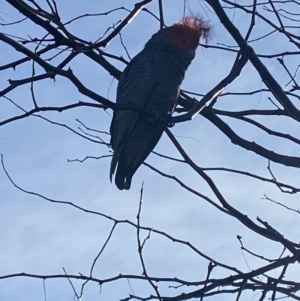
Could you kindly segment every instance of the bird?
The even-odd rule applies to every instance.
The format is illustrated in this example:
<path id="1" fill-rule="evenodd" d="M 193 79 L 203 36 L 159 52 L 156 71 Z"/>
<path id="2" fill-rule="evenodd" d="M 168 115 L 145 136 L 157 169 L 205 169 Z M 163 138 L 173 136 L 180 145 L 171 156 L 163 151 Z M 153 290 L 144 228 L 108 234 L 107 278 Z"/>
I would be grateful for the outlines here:
<path id="1" fill-rule="evenodd" d="M 135 105 L 156 116 L 152 118 L 143 113 L 131 110 L 114 110 L 113 116 L 110 127 L 111 138 L 110 143 L 114 152 L 112 157 L 110 171 L 110 182 L 116 169 L 115 184 L 119 190 L 130 190 L 132 177 L 157 144 L 168 124 L 168 119 L 163 117 L 171 116 L 177 104 L 180 91 L 180 86 L 184 78 L 186 71 L 194 58 L 201 37 L 207 40 L 211 34 L 211 28 L 210 23 L 197 16 L 188 16 L 171 26 L 163 28 L 154 34 L 145 45 L 142 51 L 137 54 L 129 63 L 121 74 L 117 88 L 116 103 L 124 105 Z"/>

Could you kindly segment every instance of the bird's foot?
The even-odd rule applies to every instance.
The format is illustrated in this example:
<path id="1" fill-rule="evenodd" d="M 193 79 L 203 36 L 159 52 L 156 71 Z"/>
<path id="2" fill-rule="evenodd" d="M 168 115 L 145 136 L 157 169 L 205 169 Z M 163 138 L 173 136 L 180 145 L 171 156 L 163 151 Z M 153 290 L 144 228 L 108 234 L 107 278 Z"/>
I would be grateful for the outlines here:
<path id="1" fill-rule="evenodd" d="M 151 111 L 151 112 L 153 115 L 153 117 L 147 117 L 147 120 L 150 122 L 154 122 L 160 119 L 161 117 L 161 116 L 160 112 L 156 111 Z"/>

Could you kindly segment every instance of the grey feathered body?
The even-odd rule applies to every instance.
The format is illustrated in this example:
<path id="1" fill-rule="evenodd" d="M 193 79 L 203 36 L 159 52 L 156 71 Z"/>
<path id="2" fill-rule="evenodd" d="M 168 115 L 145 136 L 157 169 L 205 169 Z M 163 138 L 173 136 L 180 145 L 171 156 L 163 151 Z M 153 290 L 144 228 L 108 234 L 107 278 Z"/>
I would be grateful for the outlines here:
<path id="1" fill-rule="evenodd" d="M 166 28 L 155 34 L 148 42 L 143 50 L 136 56 L 132 59 L 123 72 L 120 78 L 117 90 L 117 98 L 116 102 L 122 104 L 133 104 L 138 105 L 157 116 L 163 117 L 173 112 L 176 105 L 180 87 L 186 70 L 193 58 L 193 55 L 187 56 L 168 43 L 164 41 L 164 34 L 168 28 Z M 167 125 L 167 121 L 162 121 L 154 118 L 152 120 L 145 115 L 134 111 L 121 111 L 119 110 L 114 112 L 110 130 L 111 134 L 111 144 L 114 152 L 111 164 L 110 176 L 111 178 L 118 164 L 115 182 L 119 189 L 130 189 L 132 176 L 147 157 L 153 149 L 161 137 L 163 132 Z"/>

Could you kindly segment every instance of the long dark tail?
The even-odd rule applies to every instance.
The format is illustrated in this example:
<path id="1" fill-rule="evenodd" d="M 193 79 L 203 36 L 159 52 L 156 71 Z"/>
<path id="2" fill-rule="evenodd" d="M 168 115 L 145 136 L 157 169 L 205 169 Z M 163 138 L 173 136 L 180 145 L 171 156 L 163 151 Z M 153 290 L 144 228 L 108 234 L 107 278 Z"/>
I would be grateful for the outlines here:
<path id="1" fill-rule="evenodd" d="M 123 160 L 120 160 L 118 164 L 115 180 L 115 183 L 118 188 L 118 189 L 123 190 L 123 189 L 128 190 L 130 189 L 132 177 L 135 171 L 124 163 Z"/>
<path id="2" fill-rule="evenodd" d="M 115 170 L 117 166 L 117 170 L 115 178 L 115 183 L 118 188 L 118 189 L 122 190 L 124 189 L 128 190 L 130 189 L 132 177 L 135 172 L 135 170 L 125 164 L 125 159 L 120 158 L 120 156 L 122 152 L 122 150 L 115 150 L 112 159 L 110 169 L 110 180 L 112 183 L 112 177 L 115 171 Z"/>

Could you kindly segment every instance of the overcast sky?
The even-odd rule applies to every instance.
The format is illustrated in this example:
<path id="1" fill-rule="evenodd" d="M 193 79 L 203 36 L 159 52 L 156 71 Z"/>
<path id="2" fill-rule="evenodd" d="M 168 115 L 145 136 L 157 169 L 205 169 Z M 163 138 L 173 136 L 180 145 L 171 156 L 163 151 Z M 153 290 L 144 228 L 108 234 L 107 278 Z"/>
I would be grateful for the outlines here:
<path id="1" fill-rule="evenodd" d="M 15 183 L 25 190 L 41 194 L 53 200 L 70 202 L 87 209 L 103 213 L 118 219 L 136 222 L 141 187 L 144 182 L 144 193 L 141 217 L 141 224 L 167 233 L 190 243 L 212 258 L 246 272 L 267 263 L 246 254 L 246 262 L 236 236 L 241 235 L 246 246 L 253 251 L 270 258 L 279 257 L 283 247 L 253 233 L 235 219 L 221 212 L 204 200 L 183 189 L 175 182 L 159 175 L 145 166 L 141 166 L 134 177 L 130 191 L 119 191 L 109 180 L 110 157 L 99 160 L 88 159 L 83 163 L 71 162 L 67 159 L 82 159 L 89 155 L 97 157 L 112 154 L 106 146 L 88 141 L 66 129 L 48 122 L 35 115 L 0 127 L 0 152 L 3 156 L 6 169 Z M 20 191 L 12 185 L 2 169 L 0 169 L 0 275 L 25 272 L 44 275 L 63 274 L 62 267 L 70 274 L 89 274 L 92 263 L 108 236 L 114 223 L 103 217 L 86 213 L 68 205 L 52 203 L 44 199 Z M 253 220 L 258 216 L 269 223 L 291 240 L 298 241 L 299 216 L 261 198 L 265 195 L 298 209 L 297 196 L 282 194 L 276 186 L 243 176 L 214 171 L 209 173 L 228 202 Z M 198 116 L 194 120 L 176 125 L 171 130 L 194 161 L 201 167 L 227 167 L 256 173 L 269 179 L 267 160 L 232 144 L 228 138 L 202 116 Z M 193 281 L 205 280 L 208 262 L 188 248 L 153 233 L 144 248 L 144 257 L 149 276 L 176 277 Z M 137 250 L 136 229 L 128 224 L 118 224 L 104 252 L 95 265 L 93 275 L 102 279 L 123 274 L 143 274 Z M 205 94 L 229 73 L 236 54 L 215 49 L 199 48 L 195 59 L 187 72 L 182 88 L 194 92 Z M 116 81 L 106 71 L 82 54 L 71 62 L 70 67 L 88 88 L 115 102 Z M 33 85 L 39 106 L 61 106 L 79 101 L 92 101 L 78 91 L 67 79 L 57 77 L 55 82 L 49 78 Z M 103 111 L 90 108 L 81 108 L 59 113 L 36 114 L 76 129 L 80 126 L 78 119 L 90 128 L 109 132 L 112 110 Z M 123 30 L 122 37 L 131 58 L 140 51 L 145 43 L 159 28 L 158 22 L 148 13 L 142 12 Z M 128 0 L 101 1 L 69 0 L 56 0 L 63 23 L 81 14 L 103 12 L 122 6 L 132 10 L 136 1 Z M 20 277 L 0 281 L 0 300 L 44 300 L 43 280 Z M 177 177 L 194 189 L 218 202 L 206 183 L 186 165 L 152 155 L 146 161 L 164 172 Z M 71 24 L 68 28 L 71 33 L 86 40 L 95 41 L 113 24 L 128 14 L 124 9 L 105 16 L 84 18 Z M 273 138 L 262 132 L 240 122 L 224 118 L 240 136 L 282 154 L 299 155 L 299 146 Z M 251 97 L 220 97 L 215 108 L 231 110 L 274 108 L 265 94 L 256 94 Z M 210 44 L 236 45 L 207 5 L 201 1 L 189 0 L 191 10 L 210 20 L 214 27 L 214 34 Z M 259 76 L 249 62 L 237 80 L 227 88 L 225 92 L 242 92 L 265 88 Z M 72 288 L 66 279 L 46 280 L 47 300 L 74 300 Z M 102 286 L 100 299 L 105 300 L 118 300 L 128 296 L 131 288 L 125 279 Z M 46 33 L 29 20 L 14 26 L 1 27 L 1 32 L 20 37 L 41 37 Z M 8 79 L 22 79 L 31 75 L 33 65 L 29 62 L 18 67 L 0 72 L 0 91 L 8 86 Z M 184 1 L 164 0 L 165 24 L 170 25 L 182 19 Z M 23 85 L 6 95 L 26 110 L 33 108 L 29 85 Z M 252 45 L 258 54 L 276 53 L 283 50 L 281 38 L 273 36 Z M 295 185 L 299 184 L 298 170 L 273 164 L 273 170 L 280 181 Z M 282 118 L 265 120 L 275 130 L 297 135 L 299 126 Z M 250 16 L 236 11 L 228 11 L 230 17 L 245 37 L 250 21 Z M 289 79 L 276 60 L 262 60 L 283 87 Z M 0 42 L 0 66 L 23 57 L 12 48 Z M 164 155 L 180 158 L 179 154 L 165 134 L 154 150 Z M 2 97 L 0 103 L 0 122 L 22 112 Z M 23 17 L 5 1 L 1 7 L 2 22 L 15 22 Z M 148 283 L 131 281 L 132 290 L 137 295 L 146 297 L 155 293 Z M 106 51 L 129 60 L 118 36 L 106 47 Z M 85 288 L 83 300 L 96 300 L 99 296 L 99 285 L 90 282 Z M 272 30 L 258 20 L 250 41 Z M 171 290 L 163 283 L 160 287 L 161 294 L 176 295 L 188 288 Z M 213 271 L 212 278 L 230 276 L 228 272 L 220 268 Z M 146 8 L 158 15 L 158 5 L 156 0 Z M 291 269 L 289 276 L 296 281 L 300 275 Z M 288 66 L 298 66 L 295 58 L 289 58 Z M 79 294 L 82 282 L 72 281 Z M 112 62 L 122 71 L 125 64 Z M 101 138 L 109 142 L 109 136 L 101 133 Z M 54 64 L 60 62 L 62 57 L 50 61 Z M 233 300 L 229 294 L 221 300 Z M 37 65 L 36 74 L 44 73 Z M 142 232 L 143 239 L 149 232 Z"/>

